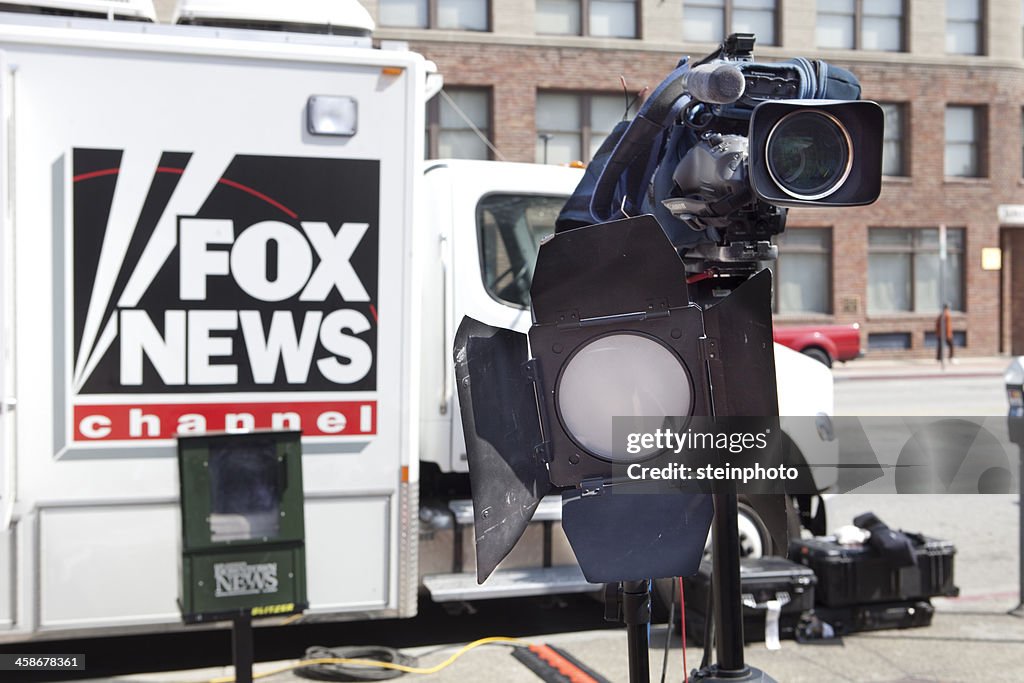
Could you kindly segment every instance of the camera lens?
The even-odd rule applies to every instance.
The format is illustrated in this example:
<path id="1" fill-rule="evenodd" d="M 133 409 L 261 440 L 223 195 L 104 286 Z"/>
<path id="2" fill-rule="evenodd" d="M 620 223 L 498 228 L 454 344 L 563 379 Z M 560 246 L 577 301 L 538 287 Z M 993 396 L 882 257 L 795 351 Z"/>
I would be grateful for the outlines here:
<path id="1" fill-rule="evenodd" d="M 839 189 L 850 173 L 853 153 L 850 135 L 840 121 L 828 113 L 816 110 L 799 110 L 786 115 L 775 124 L 768 136 L 766 144 L 766 156 L 769 173 L 777 185 L 786 193 L 800 200 L 816 200 L 826 197 Z"/>

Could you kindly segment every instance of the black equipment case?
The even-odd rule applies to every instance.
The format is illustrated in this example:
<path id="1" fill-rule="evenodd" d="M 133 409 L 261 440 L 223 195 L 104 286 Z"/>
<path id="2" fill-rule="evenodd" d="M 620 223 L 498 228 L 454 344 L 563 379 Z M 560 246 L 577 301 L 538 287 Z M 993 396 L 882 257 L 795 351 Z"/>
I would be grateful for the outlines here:
<path id="1" fill-rule="evenodd" d="M 838 637 L 857 632 L 930 626 L 934 612 L 933 606 L 926 600 L 918 600 L 892 603 L 877 603 L 839 607 L 816 607 L 813 615 L 831 626 Z"/>
<path id="2" fill-rule="evenodd" d="M 777 600 L 781 605 L 778 622 L 779 639 L 793 639 L 796 628 L 803 614 L 814 607 L 816 578 L 812 570 L 780 557 L 742 558 L 740 578 L 743 607 L 744 642 L 760 642 L 765 640 L 765 626 L 769 600 Z M 705 559 L 696 575 L 686 580 L 685 594 L 687 638 L 702 646 L 713 564 Z"/>
<path id="3" fill-rule="evenodd" d="M 868 545 L 841 545 L 826 537 L 795 540 L 791 543 L 789 557 L 812 569 L 817 578 L 815 601 L 820 606 L 831 607 L 862 606 L 868 603 L 891 603 L 924 600 L 936 596 L 956 597 L 960 592 L 953 582 L 953 559 L 956 551 L 953 543 L 915 534 L 906 533 L 913 546 L 916 564 L 902 567 L 894 566 L 890 559 Z"/>

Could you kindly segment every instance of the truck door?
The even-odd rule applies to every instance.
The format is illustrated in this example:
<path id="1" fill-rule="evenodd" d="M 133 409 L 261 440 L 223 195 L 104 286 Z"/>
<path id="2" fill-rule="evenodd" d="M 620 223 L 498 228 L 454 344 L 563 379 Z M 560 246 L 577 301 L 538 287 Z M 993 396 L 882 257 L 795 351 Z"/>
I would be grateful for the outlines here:
<path id="1" fill-rule="evenodd" d="M 579 180 L 580 173 L 577 169 L 529 164 L 490 164 L 474 172 L 474 164 L 465 161 L 465 165 L 453 165 L 454 187 L 460 188 L 453 198 L 453 216 L 461 225 L 454 249 L 454 280 L 456 325 L 463 315 L 468 315 L 488 324 L 525 332 L 531 323 L 529 291 L 538 247 L 544 236 L 554 233 L 554 223 L 566 199 Z"/>
<path id="2" fill-rule="evenodd" d="M 453 189 L 452 210 L 454 230 L 452 289 L 454 293 L 453 324 L 456 329 L 463 316 L 469 316 L 493 326 L 527 332 L 531 324 L 529 291 L 539 244 L 546 235 L 553 234 L 555 221 L 565 201 L 580 180 L 581 172 L 576 169 L 535 164 L 450 162 L 449 169 Z M 465 447 L 459 412 L 455 411 L 453 422 L 453 467 L 466 472 Z"/>

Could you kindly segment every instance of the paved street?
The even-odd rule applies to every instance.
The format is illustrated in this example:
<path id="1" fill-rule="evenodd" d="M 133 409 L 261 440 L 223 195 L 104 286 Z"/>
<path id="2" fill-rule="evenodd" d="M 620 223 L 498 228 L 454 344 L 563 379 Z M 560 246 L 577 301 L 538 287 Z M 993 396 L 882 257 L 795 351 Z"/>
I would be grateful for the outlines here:
<path id="1" fill-rule="evenodd" d="M 875 361 L 859 360 L 834 367 L 836 414 L 857 416 L 876 415 L 911 416 L 1004 416 L 1007 411 L 1007 402 L 1002 374 L 1009 362 L 1006 358 L 985 358 L 981 359 L 965 359 L 942 370 L 935 360 L 895 361 Z"/>

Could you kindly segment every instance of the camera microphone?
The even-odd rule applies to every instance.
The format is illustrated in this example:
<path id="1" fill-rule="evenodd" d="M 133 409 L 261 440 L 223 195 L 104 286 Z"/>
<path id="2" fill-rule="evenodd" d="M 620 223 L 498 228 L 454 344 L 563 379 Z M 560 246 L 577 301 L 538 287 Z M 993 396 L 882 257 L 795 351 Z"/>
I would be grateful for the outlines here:
<path id="1" fill-rule="evenodd" d="M 743 95 L 745 88 L 745 79 L 742 73 L 735 65 L 727 63 L 697 65 L 686 74 L 685 86 L 693 99 L 710 104 L 730 104 L 736 101 Z"/>

